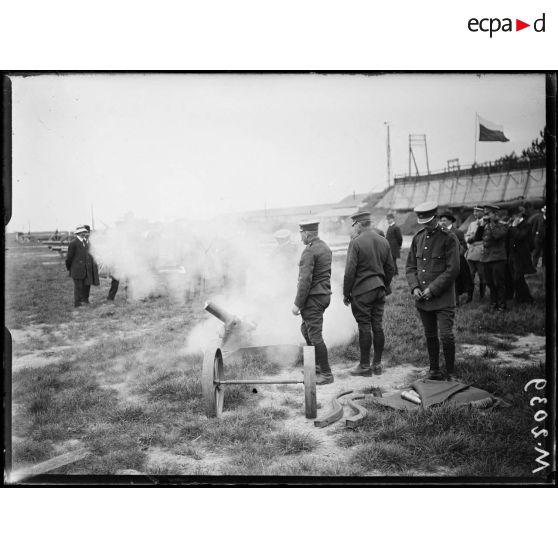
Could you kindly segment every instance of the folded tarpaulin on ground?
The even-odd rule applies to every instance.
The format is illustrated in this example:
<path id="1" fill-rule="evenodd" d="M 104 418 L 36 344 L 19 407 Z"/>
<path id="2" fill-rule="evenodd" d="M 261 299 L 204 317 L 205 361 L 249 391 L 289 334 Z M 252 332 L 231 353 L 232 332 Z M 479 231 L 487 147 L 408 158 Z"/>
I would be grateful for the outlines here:
<path id="1" fill-rule="evenodd" d="M 460 406 L 472 404 L 483 401 L 488 403 L 488 400 L 496 401 L 489 392 L 469 385 L 454 381 L 421 380 L 417 380 L 410 385 L 419 395 L 421 399 L 421 404 L 419 405 L 406 400 L 401 397 L 401 392 L 385 396 L 380 398 L 376 397 L 370 398 L 376 403 L 398 409 L 410 409 L 427 408 L 447 401 L 453 405 Z"/>

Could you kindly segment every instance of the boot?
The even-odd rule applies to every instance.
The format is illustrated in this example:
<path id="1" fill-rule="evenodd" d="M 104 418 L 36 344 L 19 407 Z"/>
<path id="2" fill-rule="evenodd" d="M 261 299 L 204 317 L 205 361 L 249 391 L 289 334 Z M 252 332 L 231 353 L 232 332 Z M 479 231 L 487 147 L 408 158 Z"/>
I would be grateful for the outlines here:
<path id="1" fill-rule="evenodd" d="M 446 379 L 454 375 L 455 363 L 455 343 L 452 341 L 443 341 L 442 344 L 443 351 L 446 368 Z"/>
<path id="2" fill-rule="evenodd" d="M 315 345 L 316 364 L 320 367 L 321 371 L 316 377 L 316 384 L 319 385 L 333 383 L 334 379 L 328 360 L 328 354 L 327 347 L 323 341 Z"/>
<path id="3" fill-rule="evenodd" d="M 356 366 L 355 369 L 351 370 L 350 373 L 351 376 L 372 376 L 372 370 L 369 364 L 367 365 L 361 363 Z"/>
<path id="4" fill-rule="evenodd" d="M 430 365 L 430 371 L 435 372 L 439 372 L 439 356 L 440 348 L 439 339 L 436 337 L 426 337 L 427 348 Z"/>
<path id="5" fill-rule="evenodd" d="M 360 359 L 360 367 L 364 369 L 370 369 L 370 356 L 372 341 L 372 336 L 370 330 L 363 329 L 359 328 L 359 337 Z"/>

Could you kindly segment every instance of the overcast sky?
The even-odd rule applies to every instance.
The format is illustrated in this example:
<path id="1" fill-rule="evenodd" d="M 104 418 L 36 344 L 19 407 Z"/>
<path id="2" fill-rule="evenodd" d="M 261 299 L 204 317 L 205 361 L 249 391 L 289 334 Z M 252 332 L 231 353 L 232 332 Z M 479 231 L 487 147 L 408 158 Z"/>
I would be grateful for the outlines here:
<path id="1" fill-rule="evenodd" d="M 426 134 L 430 170 L 444 169 L 448 159 L 459 158 L 462 166 L 474 162 L 475 114 L 502 126 L 510 142 L 477 143 L 477 162 L 491 160 L 529 145 L 545 125 L 545 90 L 543 74 L 512 75 L 400 74 L 377 76 L 324 75 L 274 75 L 76 74 L 60 76 L 13 77 L 13 215 L 7 231 L 26 230 L 72 229 L 80 223 L 91 223 L 91 206 L 97 228 L 113 224 L 127 213 L 154 221 L 168 221 L 180 218 L 200 218 L 231 211 L 334 202 L 350 194 L 381 190 L 387 184 L 386 121 L 390 123 L 392 175 L 408 172 L 408 134 Z M 424 151 L 416 150 L 420 172 L 426 171 Z"/>

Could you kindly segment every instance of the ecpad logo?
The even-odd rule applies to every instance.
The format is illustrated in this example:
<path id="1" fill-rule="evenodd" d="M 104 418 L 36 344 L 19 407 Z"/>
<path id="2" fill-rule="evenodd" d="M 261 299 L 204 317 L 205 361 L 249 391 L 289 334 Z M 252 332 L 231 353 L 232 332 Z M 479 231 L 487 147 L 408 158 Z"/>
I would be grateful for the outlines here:
<path id="1" fill-rule="evenodd" d="M 468 20 L 468 29 L 472 32 L 488 32 L 491 39 L 495 32 L 513 32 L 512 18 L 480 18 L 482 19 L 472 18 Z M 543 13 L 541 17 L 535 20 L 533 24 L 533 28 L 535 32 L 545 32 L 545 13 Z M 515 32 L 520 31 L 528 27 L 532 25 L 519 19 L 515 19 Z"/>

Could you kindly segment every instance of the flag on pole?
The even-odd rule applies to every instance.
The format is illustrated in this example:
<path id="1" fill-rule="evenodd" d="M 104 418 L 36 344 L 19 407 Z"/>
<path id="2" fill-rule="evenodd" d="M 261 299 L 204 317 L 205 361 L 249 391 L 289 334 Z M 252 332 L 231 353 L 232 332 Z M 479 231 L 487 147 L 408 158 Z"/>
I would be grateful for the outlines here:
<path id="1" fill-rule="evenodd" d="M 503 130 L 503 126 L 498 125 L 490 122 L 478 116 L 479 130 L 478 135 L 478 141 L 491 141 L 508 142 L 509 140 L 504 134 Z"/>

